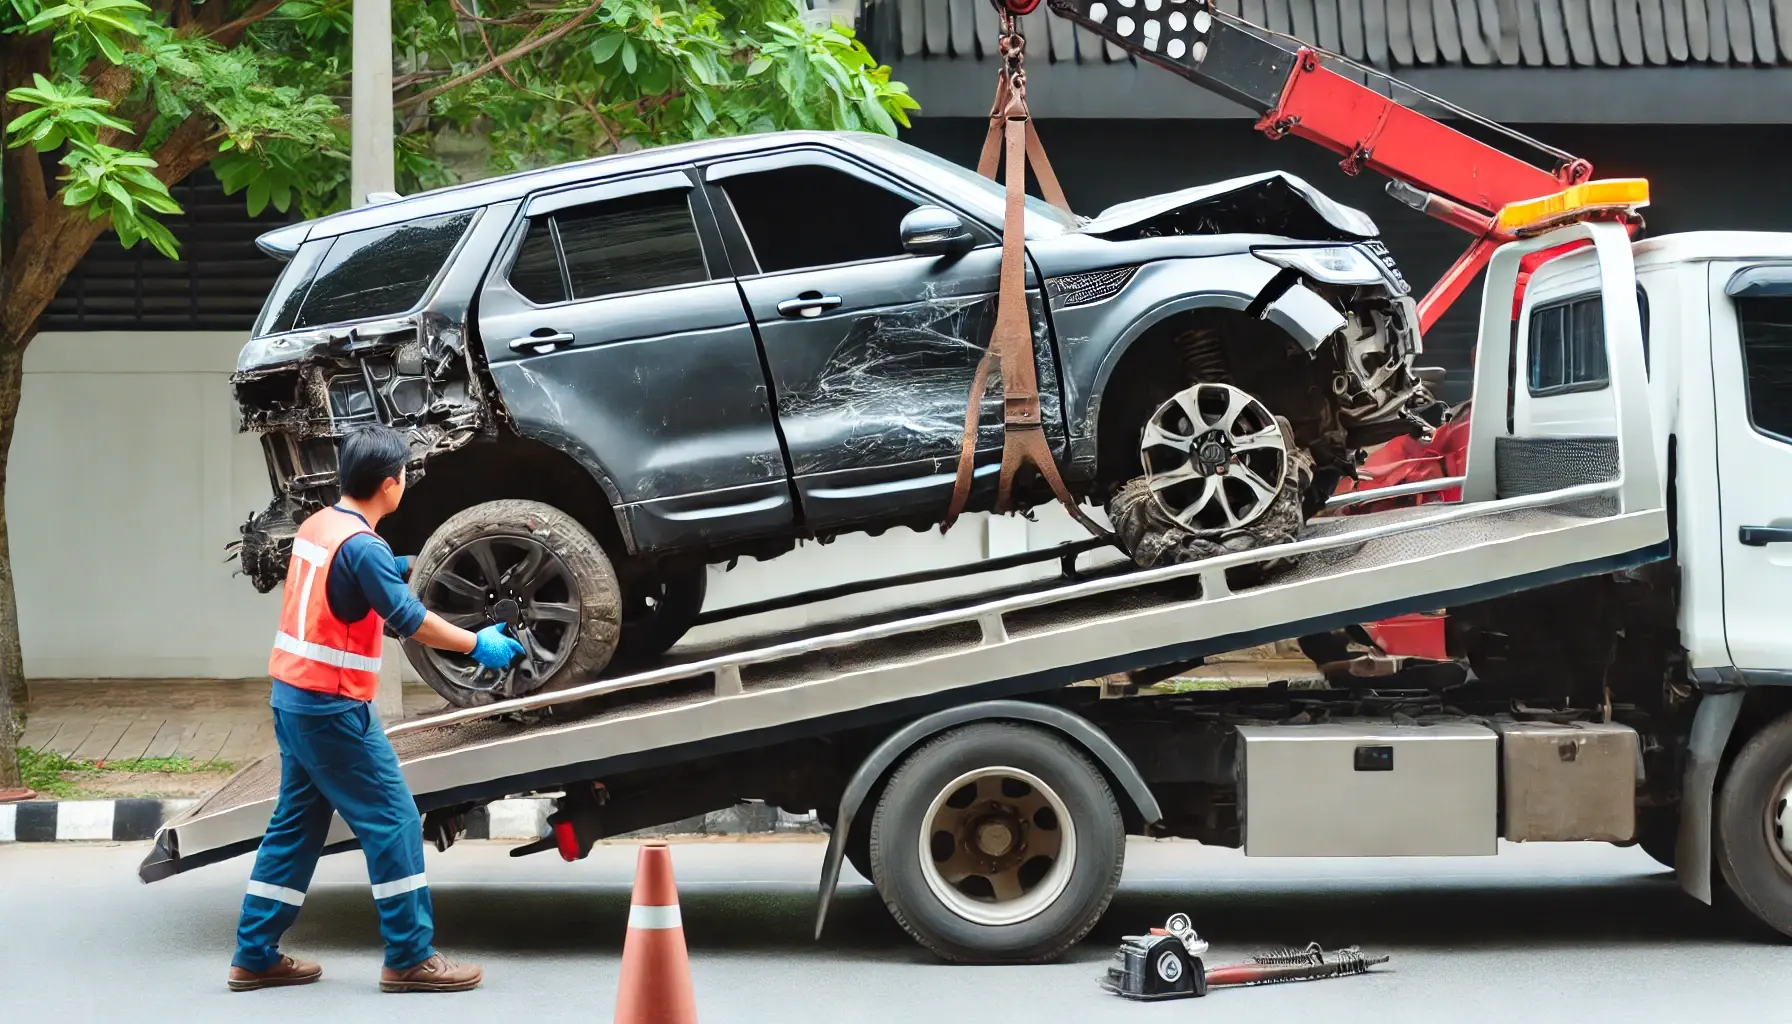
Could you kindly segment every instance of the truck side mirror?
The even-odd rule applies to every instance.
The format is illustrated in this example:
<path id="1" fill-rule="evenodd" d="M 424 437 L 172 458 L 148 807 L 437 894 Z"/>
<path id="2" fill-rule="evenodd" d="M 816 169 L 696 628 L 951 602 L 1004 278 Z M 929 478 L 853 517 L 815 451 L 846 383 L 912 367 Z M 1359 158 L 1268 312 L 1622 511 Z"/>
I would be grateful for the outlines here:
<path id="1" fill-rule="evenodd" d="M 919 255 L 950 255 L 967 251 L 975 245 L 975 236 L 955 213 L 937 206 L 923 205 L 913 210 L 904 217 L 899 228 L 901 243 L 905 251 Z"/>

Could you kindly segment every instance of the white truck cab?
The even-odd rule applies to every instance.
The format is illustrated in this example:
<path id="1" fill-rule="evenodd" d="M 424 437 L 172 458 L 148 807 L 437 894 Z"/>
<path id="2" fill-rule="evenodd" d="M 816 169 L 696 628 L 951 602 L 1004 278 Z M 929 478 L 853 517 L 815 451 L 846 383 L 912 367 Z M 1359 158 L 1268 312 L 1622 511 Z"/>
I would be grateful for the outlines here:
<path id="1" fill-rule="evenodd" d="M 1680 633 L 1694 679 L 1792 683 L 1792 494 L 1792 235 L 1750 232 L 1694 232 L 1647 239 L 1632 246 L 1657 464 L 1672 490 L 1676 556 L 1681 574 Z M 1599 266 L 1589 249 L 1544 264 L 1532 277 L 1518 318 L 1510 426 L 1514 433 L 1609 437 L 1616 432 L 1613 388 L 1605 354 Z"/>

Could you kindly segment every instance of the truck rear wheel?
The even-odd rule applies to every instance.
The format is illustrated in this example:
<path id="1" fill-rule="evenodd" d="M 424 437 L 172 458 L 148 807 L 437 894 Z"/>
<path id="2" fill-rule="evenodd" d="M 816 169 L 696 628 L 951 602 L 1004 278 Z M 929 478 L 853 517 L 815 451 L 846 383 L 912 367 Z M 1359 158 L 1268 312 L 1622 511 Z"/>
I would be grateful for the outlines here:
<path id="1" fill-rule="evenodd" d="M 1118 884 L 1124 860 L 1124 828 L 1118 803 L 1103 774 L 1084 754 L 1057 735 L 1030 726 L 990 722 L 971 725 L 938 736 L 910 755 L 889 779 L 872 820 L 869 848 L 872 880 L 897 922 L 924 946 L 946 960 L 973 963 L 1038 963 L 1052 961 L 1083 938 L 1102 916 Z"/>
<path id="2" fill-rule="evenodd" d="M 609 559 L 594 537 L 572 517 L 544 503 L 502 499 L 475 506 L 450 517 L 430 536 L 412 569 L 412 588 L 426 607 L 459 627 L 475 631 L 496 622 L 520 619 L 525 656 L 506 674 L 484 673 L 470 657 L 405 641 L 407 657 L 426 683 L 453 706 L 468 707 L 587 681 L 602 672 L 615 652 L 620 631 L 620 591 Z"/>
<path id="3" fill-rule="evenodd" d="M 1715 860 L 1729 889 L 1752 915 L 1785 935 L 1792 935 L 1792 714 L 1782 716 L 1755 734 L 1743 747 L 1729 767 L 1719 793 L 1716 808 Z"/>

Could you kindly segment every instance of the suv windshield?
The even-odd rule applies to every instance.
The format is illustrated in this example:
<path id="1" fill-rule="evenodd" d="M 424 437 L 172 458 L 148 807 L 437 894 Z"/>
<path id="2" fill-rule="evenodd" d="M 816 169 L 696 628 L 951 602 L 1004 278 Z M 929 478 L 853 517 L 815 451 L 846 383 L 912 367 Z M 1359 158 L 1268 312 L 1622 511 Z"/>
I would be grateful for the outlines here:
<path id="1" fill-rule="evenodd" d="M 403 314 L 421 301 L 474 216 L 468 211 L 383 226 L 306 242 L 285 269 L 270 296 L 254 334 L 258 337 L 287 331 Z"/>
<path id="2" fill-rule="evenodd" d="M 878 155 L 925 169 L 926 176 L 936 180 L 943 178 L 990 216 L 999 224 L 1006 197 L 1004 185 L 935 154 L 887 137 L 867 135 L 855 138 L 869 149 L 880 150 Z M 1081 219 L 1029 194 L 1024 202 L 1029 221 L 1029 235 L 1054 236 L 1078 229 Z"/>

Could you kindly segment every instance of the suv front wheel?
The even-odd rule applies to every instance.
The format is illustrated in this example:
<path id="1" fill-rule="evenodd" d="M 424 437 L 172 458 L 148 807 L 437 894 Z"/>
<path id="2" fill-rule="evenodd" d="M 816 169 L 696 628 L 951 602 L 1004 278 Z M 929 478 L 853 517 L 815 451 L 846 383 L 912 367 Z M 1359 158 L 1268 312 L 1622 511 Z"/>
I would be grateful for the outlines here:
<path id="1" fill-rule="evenodd" d="M 596 678 L 615 654 L 621 629 L 621 592 L 610 559 L 593 536 L 571 516 L 551 506 L 528 500 L 499 500 L 475 506 L 450 517 L 430 537 L 412 568 L 412 588 L 427 608 L 460 628 L 475 631 L 497 622 L 511 622 L 526 654 L 507 672 L 484 671 L 470 657 L 405 641 L 407 657 L 426 683 L 453 706 L 471 707 L 545 690 L 561 689 Z"/>

